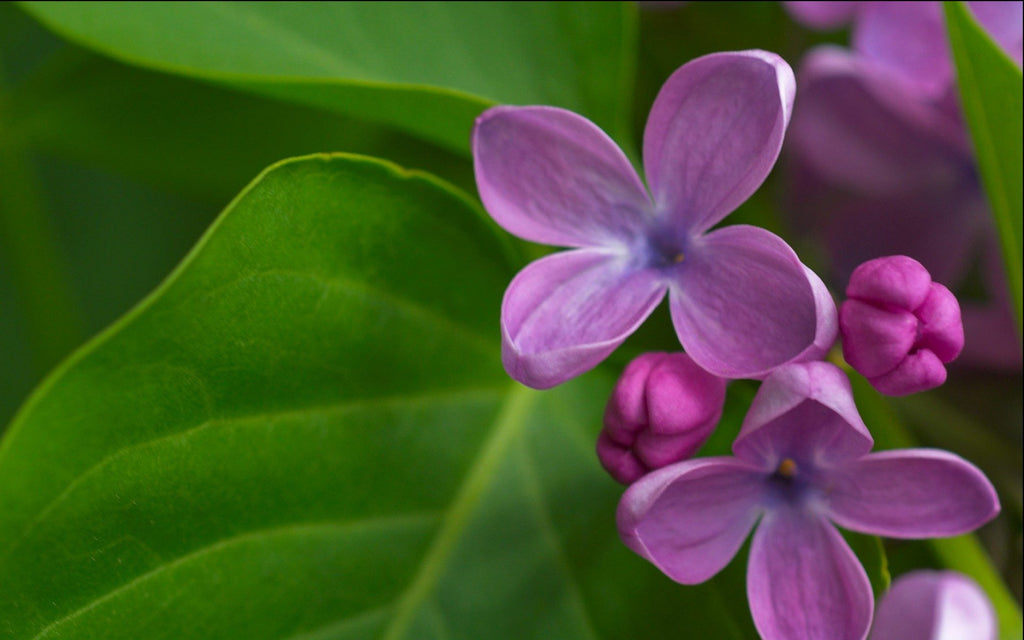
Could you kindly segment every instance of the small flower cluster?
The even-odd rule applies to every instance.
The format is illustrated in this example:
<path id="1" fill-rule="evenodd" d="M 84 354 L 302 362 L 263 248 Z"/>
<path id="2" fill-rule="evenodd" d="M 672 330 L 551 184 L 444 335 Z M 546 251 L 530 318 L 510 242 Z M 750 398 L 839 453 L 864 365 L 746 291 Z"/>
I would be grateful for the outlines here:
<path id="1" fill-rule="evenodd" d="M 477 185 L 488 212 L 503 228 L 527 240 L 571 248 L 530 263 L 508 286 L 501 309 L 503 361 L 510 376 L 536 389 L 555 386 L 598 365 L 640 325 L 667 294 L 674 328 L 685 353 L 648 353 L 628 365 L 609 401 L 597 456 L 611 475 L 628 487 L 618 507 L 617 524 L 624 543 L 680 584 L 705 582 L 728 564 L 753 530 L 746 588 L 754 622 L 764 639 L 864 639 L 870 630 L 875 603 L 866 573 L 835 526 L 879 536 L 917 538 L 957 535 L 977 528 L 1000 511 L 994 488 L 975 466 L 951 453 L 926 448 L 872 453 L 873 440 L 855 405 L 850 383 L 841 369 L 822 360 L 842 332 L 845 358 L 883 393 L 906 394 L 937 386 L 945 380 L 945 366 L 964 346 L 957 300 L 914 259 L 894 255 L 862 265 L 853 275 L 840 313 L 824 284 L 780 237 L 754 226 L 715 226 L 759 188 L 777 159 L 793 105 L 795 81 L 789 66 L 777 55 L 761 51 L 711 54 L 688 63 L 670 77 L 655 100 L 644 133 L 645 186 L 622 151 L 598 127 L 574 113 L 550 107 L 497 107 L 481 115 L 472 134 Z M 727 379 L 762 379 L 729 457 L 692 458 L 721 419 Z M 899 605 L 882 605 L 874 637 L 890 639 L 899 627 Z M 929 577 L 938 593 L 956 581 Z M 903 599 L 903 589 L 895 586 L 889 600 Z"/>

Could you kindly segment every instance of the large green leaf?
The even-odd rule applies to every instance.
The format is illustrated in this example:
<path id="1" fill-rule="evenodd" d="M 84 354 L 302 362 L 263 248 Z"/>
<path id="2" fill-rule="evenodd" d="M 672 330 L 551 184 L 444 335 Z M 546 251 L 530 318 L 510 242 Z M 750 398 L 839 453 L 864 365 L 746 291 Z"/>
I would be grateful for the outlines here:
<path id="1" fill-rule="evenodd" d="M 1022 288 L 1024 281 L 1022 266 L 1022 219 L 1024 215 L 1024 157 L 1021 142 L 1024 129 L 1024 120 L 1022 71 L 988 36 L 962 2 L 945 2 L 944 7 L 948 33 L 956 66 L 960 95 L 989 204 L 1001 239 L 1009 289 L 1019 329 L 1022 321 Z"/>
<path id="2" fill-rule="evenodd" d="M 466 150 L 472 121 L 480 111 L 496 103 L 557 105 L 583 113 L 618 137 L 626 133 L 635 33 L 635 9 L 623 3 L 319 3 L 267 2 L 137 3 L 65 2 L 24 4 L 25 9 L 55 31 L 83 45 L 132 64 L 188 76 L 392 124 L 461 150 Z"/>
<path id="3" fill-rule="evenodd" d="M 621 490 L 597 466 L 592 446 L 611 381 L 599 373 L 544 394 L 512 384 L 501 370 L 497 324 L 501 293 L 518 263 L 471 202 L 434 180 L 381 162 L 350 156 L 315 156 L 276 164 L 238 197 L 174 274 L 149 298 L 60 367 L 30 398 L 0 446 L 0 636 L 7 638 L 417 638 L 665 638 L 685 629 L 696 637 L 753 638 L 744 595 L 742 561 L 698 588 L 677 586 L 621 545 L 614 530 L 614 508 Z"/>
<path id="4" fill-rule="evenodd" d="M 42 376 L 73 349 L 121 315 L 165 276 L 223 207 L 261 169 L 282 158 L 324 151 L 342 151 L 385 157 L 411 168 L 424 168 L 467 189 L 474 189 L 470 160 L 398 131 L 318 109 L 130 66 L 91 53 L 58 38 L 14 5 L 0 3 L 0 165 L 0 219 L 0 401 L 0 424 L 5 424 Z"/>

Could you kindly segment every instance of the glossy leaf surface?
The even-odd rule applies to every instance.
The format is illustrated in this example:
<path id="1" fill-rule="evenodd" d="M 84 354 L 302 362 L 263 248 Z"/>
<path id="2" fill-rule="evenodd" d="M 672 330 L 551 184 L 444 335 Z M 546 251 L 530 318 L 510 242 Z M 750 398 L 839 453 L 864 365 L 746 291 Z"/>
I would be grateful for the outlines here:
<path id="1" fill-rule="evenodd" d="M 620 3 L 364 3 L 215 2 L 191 3 L 30 3 L 21 5 L 54 31 L 82 45 L 131 64 L 208 81 L 391 124 L 466 152 L 472 120 L 484 109 L 496 103 L 557 105 L 585 114 L 615 135 L 624 133 L 631 81 L 631 60 L 635 26 L 634 8 Z"/>
<path id="2" fill-rule="evenodd" d="M 612 515 L 621 490 L 601 472 L 592 449 L 610 381 L 597 374 L 544 394 L 511 384 L 500 367 L 496 318 L 500 295 L 518 262 L 469 201 L 435 181 L 365 157 L 321 155 L 280 163 L 266 172 L 236 199 L 180 267 L 154 294 L 59 368 L 23 407 L 0 447 L 0 636 L 14 638 L 660 638 L 683 623 L 707 637 L 746 638 L 753 636 L 742 593 L 743 561 L 699 588 L 676 586 L 618 542 Z"/>

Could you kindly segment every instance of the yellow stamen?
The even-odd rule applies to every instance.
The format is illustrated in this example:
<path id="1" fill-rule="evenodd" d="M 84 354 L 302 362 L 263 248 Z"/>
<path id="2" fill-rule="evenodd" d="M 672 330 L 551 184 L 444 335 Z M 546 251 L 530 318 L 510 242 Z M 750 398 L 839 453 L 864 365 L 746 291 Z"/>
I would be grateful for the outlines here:
<path id="1" fill-rule="evenodd" d="M 792 459 L 786 458 L 781 461 L 778 467 L 777 472 L 778 475 L 785 478 L 790 478 L 794 477 L 797 471 L 797 465 Z"/>
<path id="2" fill-rule="evenodd" d="M 674 263 L 678 264 L 684 261 L 684 254 L 680 252 L 673 258 Z"/>

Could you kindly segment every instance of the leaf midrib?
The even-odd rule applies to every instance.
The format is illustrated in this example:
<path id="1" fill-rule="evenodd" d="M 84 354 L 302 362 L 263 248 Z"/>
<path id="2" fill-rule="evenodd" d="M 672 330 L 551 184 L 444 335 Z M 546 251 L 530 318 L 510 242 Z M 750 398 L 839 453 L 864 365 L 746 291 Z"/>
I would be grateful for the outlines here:
<path id="1" fill-rule="evenodd" d="M 514 383 L 494 422 L 491 433 L 457 491 L 450 507 L 440 517 L 442 523 L 409 586 L 397 600 L 396 611 L 383 638 L 387 640 L 402 639 L 419 605 L 424 602 L 442 574 L 445 565 L 502 458 L 525 424 L 524 418 L 539 397 L 539 393 Z M 238 542 L 278 532 L 313 527 L 366 527 L 374 523 L 438 516 L 432 512 L 344 522 L 300 523 L 242 533 L 218 540 L 175 558 L 109 591 L 47 625 L 33 636 L 31 640 L 43 640 L 50 631 L 100 605 L 144 581 L 191 560 Z M 209 421 L 187 431 L 191 432 L 222 423 Z M 185 436 L 187 432 L 179 432 L 156 440 L 169 440 Z M 152 445 L 154 440 L 128 447 L 134 449 Z M 380 398 L 365 402 L 368 406 L 378 403 Z M 257 419 L 262 416 L 244 416 L 239 419 Z M 111 458 L 124 454 L 123 450 L 107 457 Z"/>
<path id="2" fill-rule="evenodd" d="M 426 599 L 443 572 L 445 562 L 451 555 L 458 539 L 468 524 L 472 510 L 478 503 L 490 478 L 494 473 L 502 457 L 524 424 L 524 417 L 539 397 L 539 393 L 513 383 L 509 396 L 497 417 L 492 433 L 482 448 L 477 460 L 466 476 L 443 520 L 443 524 L 427 552 L 419 570 L 407 589 L 398 601 L 396 613 L 382 636 L 382 640 L 400 640 L 406 633 L 417 609 Z"/>

